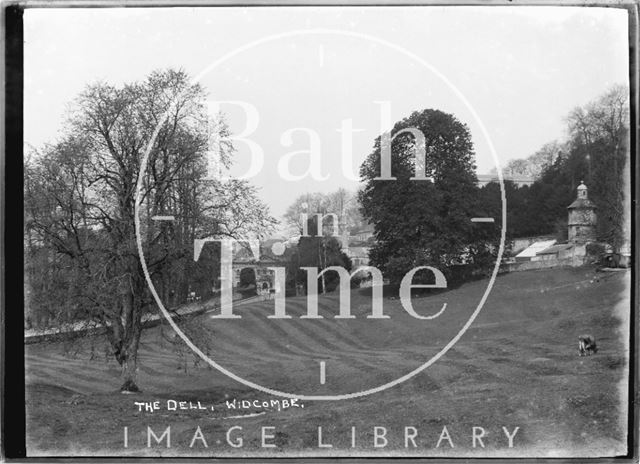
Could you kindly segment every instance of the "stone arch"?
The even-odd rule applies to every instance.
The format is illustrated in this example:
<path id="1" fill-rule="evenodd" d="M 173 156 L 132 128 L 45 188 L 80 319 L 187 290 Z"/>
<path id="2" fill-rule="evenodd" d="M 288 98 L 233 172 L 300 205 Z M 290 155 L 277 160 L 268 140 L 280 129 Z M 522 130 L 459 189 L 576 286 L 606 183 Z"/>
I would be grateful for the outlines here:
<path id="1" fill-rule="evenodd" d="M 280 264 L 275 262 L 265 260 L 263 261 L 241 262 L 233 263 L 233 279 L 232 286 L 234 295 L 241 296 L 238 290 L 240 283 L 240 276 L 244 269 L 252 269 L 255 279 L 255 285 L 256 293 L 259 294 L 263 291 L 269 292 L 275 287 L 273 272 L 268 269 L 270 266 L 274 266 Z M 265 284 L 268 286 L 264 289 Z"/>
<path id="2" fill-rule="evenodd" d="M 257 270 L 257 266 L 253 264 L 238 263 L 233 265 L 233 285 L 232 283 L 233 288 L 237 288 L 240 285 L 242 272 L 246 269 L 251 269 L 253 272 L 254 280 L 258 281 L 257 280 L 258 274 Z"/>
<path id="3" fill-rule="evenodd" d="M 240 297 L 249 297 L 254 296 L 258 293 L 257 272 L 254 266 L 240 266 L 236 274 L 237 278 L 234 287 L 234 294 L 236 294 Z"/>

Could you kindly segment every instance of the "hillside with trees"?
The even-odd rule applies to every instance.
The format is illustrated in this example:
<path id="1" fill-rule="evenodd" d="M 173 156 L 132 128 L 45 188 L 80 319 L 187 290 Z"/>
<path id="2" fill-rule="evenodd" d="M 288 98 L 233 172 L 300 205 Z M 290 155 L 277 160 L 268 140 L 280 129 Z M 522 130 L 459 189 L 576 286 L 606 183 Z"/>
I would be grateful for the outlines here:
<path id="1" fill-rule="evenodd" d="M 630 215 L 624 213 L 630 210 L 629 104 L 628 89 L 623 86 L 615 86 L 595 100 L 572 110 L 566 117 L 567 140 L 563 142 L 550 142 L 526 160 L 512 160 L 506 167 L 505 174 L 535 175 L 537 179 L 532 185 L 519 188 L 507 185 L 508 217 L 508 232 L 513 237 L 554 234 L 561 240 L 566 240 L 567 222 L 567 207 L 575 199 L 577 187 L 583 180 L 589 189 L 589 198 L 597 205 L 597 240 L 610 244 L 617 252 L 630 240 Z M 499 202 L 499 186 L 493 182 L 482 189 L 485 202 L 494 206 Z"/>

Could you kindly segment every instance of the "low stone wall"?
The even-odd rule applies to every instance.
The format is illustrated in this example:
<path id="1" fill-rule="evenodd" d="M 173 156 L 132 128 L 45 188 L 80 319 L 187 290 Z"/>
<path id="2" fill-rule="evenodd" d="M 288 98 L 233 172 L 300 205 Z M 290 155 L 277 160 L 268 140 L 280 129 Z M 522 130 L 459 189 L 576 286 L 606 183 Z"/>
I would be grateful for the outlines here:
<path id="1" fill-rule="evenodd" d="M 48 342 L 66 340 L 92 335 L 98 335 L 106 332 L 106 328 L 103 326 L 80 321 L 72 324 L 66 324 L 61 327 L 53 327 L 38 329 L 26 329 L 24 332 L 24 343 L 29 344 L 43 342 Z M 188 319 L 197 316 L 201 315 L 211 310 L 218 309 L 220 304 L 219 298 L 214 297 L 208 300 L 189 303 L 171 311 L 173 314 L 172 318 Z M 156 326 L 164 322 L 164 316 L 158 312 L 145 314 L 142 318 L 142 328 L 147 328 Z M 234 301 L 234 307 L 261 300 L 262 296 L 256 296 Z"/>
<path id="2" fill-rule="evenodd" d="M 577 267 L 585 263 L 572 258 L 559 259 L 553 258 L 552 259 L 548 259 L 532 261 L 525 261 L 510 263 L 505 263 L 501 265 L 500 270 L 502 272 L 514 272 L 539 269 L 543 269 L 559 267 Z"/>
<path id="3" fill-rule="evenodd" d="M 44 342 L 50 342 L 74 339 L 91 335 L 100 335 L 106 333 L 106 328 L 102 325 L 96 325 L 83 322 L 78 322 L 74 324 L 67 324 L 62 327 L 47 328 L 41 329 L 29 329 L 24 331 L 24 344 L 30 344 Z M 190 318 L 202 314 L 216 306 L 210 302 L 186 305 L 178 310 L 172 318 Z M 145 314 L 142 319 L 142 329 L 159 325 L 165 318 L 158 314 Z"/>

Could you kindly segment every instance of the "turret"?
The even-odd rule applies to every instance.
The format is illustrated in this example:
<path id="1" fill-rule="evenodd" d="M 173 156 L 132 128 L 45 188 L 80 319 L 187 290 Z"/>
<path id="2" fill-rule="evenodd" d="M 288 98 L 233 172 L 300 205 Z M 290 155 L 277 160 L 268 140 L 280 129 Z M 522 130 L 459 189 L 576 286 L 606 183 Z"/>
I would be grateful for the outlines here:
<path id="1" fill-rule="evenodd" d="M 584 244 L 596 240 L 596 207 L 594 203 L 589 200 L 587 187 L 582 181 L 577 188 L 577 198 L 568 208 L 568 239 L 570 243 L 579 244 Z"/>

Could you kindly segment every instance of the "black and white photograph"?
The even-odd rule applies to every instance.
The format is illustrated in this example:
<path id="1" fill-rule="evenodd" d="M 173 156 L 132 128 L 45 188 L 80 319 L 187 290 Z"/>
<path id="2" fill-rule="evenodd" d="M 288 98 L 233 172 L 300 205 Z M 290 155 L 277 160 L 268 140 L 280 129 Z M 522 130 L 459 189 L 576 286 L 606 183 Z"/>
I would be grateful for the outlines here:
<path id="1" fill-rule="evenodd" d="M 4 442 L 4 459 L 57 458 L 299 458 L 462 458 L 637 458 L 635 248 L 637 4 L 627 3 L 516 5 L 501 3 L 276 5 L 26 2 L 4 19 L 19 22 L 17 41 L 21 63 L 7 60 L 6 77 L 18 76 L 20 109 L 7 102 L 6 137 L 20 143 L 5 151 L 7 187 L 2 220 L 14 241 L 5 240 L 3 258 L 23 250 L 21 259 L 5 263 L 4 334 L 13 333 L 4 343 L 5 379 L 19 377 L 23 403 L 3 398 L 3 433 L 12 427 L 11 406 L 22 408 L 23 444 Z"/>

